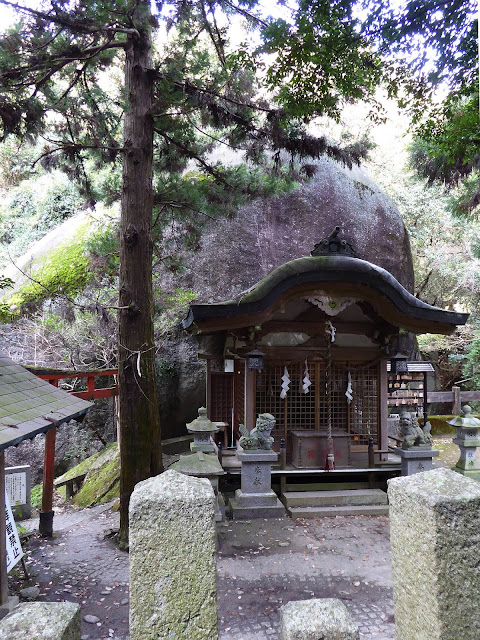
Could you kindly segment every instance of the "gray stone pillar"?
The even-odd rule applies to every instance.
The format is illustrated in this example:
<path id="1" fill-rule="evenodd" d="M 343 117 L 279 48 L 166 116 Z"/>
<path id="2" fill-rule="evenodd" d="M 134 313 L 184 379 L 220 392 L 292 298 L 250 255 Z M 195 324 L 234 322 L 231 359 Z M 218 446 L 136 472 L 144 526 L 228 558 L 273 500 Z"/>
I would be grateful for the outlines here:
<path id="1" fill-rule="evenodd" d="M 359 640 L 360 636 L 358 627 L 353 621 L 346 607 L 340 600 L 331 598 L 332 599 L 315 599 L 289 602 L 280 608 L 280 631 L 279 640 Z"/>
<path id="2" fill-rule="evenodd" d="M 278 454 L 270 450 L 255 449 L 236 453 L 241 463 L 241 488 L 236 491 L 235 498 L 229 500 L 233 519 L 252 518 L 275 518 L 285 516 L 284 507 L 271 487 L 271 465 L 278 460 Z"/>
<path id="3" fill-rule="evenodd" d="M 23 603 L 19 605 L 10 613 L 0 621 L 0 640 L 56 640 L 80 640 L 81 634 L 80 605 L 70 602 L 35 602 L 33 603 Z"/>
<path id="4" fill-rule="evenodd" d="M 389 480 L 388 489 L 390 513 L 391 540 L 396 632 L 396 640 L 478 640 L 480 625 L 480 609 L 478 601 L 480 590 L 480 572 L 478 568 L 479 544 L 480 483 L 444 468 L 440 468 L 428 472 Z"/>
<path id="5" fill-rule="evenodd" d="M 131 497 L 129 510 L 130 528 L 130 640 L 157 640 L 161 638 L 176 640 L 218 640 L 216 573 L 216 537 L 214 516 L 215 496 L 209 480 L 186 476 L 171 470 L 137 484 Z"/>
<path id="6" fill-rule="evenodd" d="M 432 470 L 433 466 L 433 458 L 439 456 L 439 451 L 429 448 L 412 447 L 408 449 L 398 448 L 395 449 L 395 453 L 401 458 L 401 476 L 407 476 Z"/>

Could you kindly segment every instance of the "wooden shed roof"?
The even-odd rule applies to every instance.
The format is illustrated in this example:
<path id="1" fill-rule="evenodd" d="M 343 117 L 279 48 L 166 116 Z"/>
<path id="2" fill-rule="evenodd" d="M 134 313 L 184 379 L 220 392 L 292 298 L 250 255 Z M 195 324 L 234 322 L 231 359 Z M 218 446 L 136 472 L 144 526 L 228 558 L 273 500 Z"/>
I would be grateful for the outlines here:
<path id="1" fill-rule="evenodd" d="M 20 365 L 15 363 L 7 356 L 0 352 L 0 450 L 16 445 L 25 440 L 47 431 L 51 428 L 73 419 L 81 418 L 94 405 L 53 386 L 46 381 L 39 378 Z"/>

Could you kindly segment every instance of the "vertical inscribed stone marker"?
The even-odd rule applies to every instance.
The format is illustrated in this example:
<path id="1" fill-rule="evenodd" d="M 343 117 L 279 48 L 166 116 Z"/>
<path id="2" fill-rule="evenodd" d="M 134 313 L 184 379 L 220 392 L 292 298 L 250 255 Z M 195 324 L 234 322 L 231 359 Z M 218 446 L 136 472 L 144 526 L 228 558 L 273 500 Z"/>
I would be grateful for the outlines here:
<path id="1" fill-rule="evenodd" d="M 215 544 L 215 523 L 214 519 L 215 499 L 213 490 L 208 480 L 191 477 L 170 470 L 160 475 L 137 484 L 131 498 L 129 510 L 130 532 L 130 640 L 146 640 L 164 638 L 172 640 L 218 640 Z"/>
<path id="2" fill-rule="evenodd" d="M 390 519 L 396 631 L 398 640 L 478 640 L 480 625 L 480 609 L 478 601 L 480 590 L 480 572 L 478 567 L 480 543 L 479 515 L 480 511 L 480 483 L 443 468 L 406 477 L 395 478 L 389 481 L 388 490 L 390 505 Z"/>

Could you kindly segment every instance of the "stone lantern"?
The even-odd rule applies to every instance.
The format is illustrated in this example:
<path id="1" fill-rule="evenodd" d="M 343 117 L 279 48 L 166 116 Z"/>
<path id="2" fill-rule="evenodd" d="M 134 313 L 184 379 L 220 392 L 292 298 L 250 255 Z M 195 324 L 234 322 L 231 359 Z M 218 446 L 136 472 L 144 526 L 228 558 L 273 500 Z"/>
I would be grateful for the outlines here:
<path id="1" fill-rule="evenodd" d="M 447 423 L 457 428 L 457 437 L 452 441 L 460 447 L 460 457 L 456 464 L 454 470 L 461 474 L 469 477 L 473 479 L 480 480 L 480 467 L 476 458 L 476 448 L 480 446 L 480 440 L 478 436 L 478 431 L 480 427 L 480 420 L 471 415 L 471 406 L 465 405 L 462 410 L 462 415 L 454 418 Z"/>
<path id="2" fill-rule="evenodd" d="M 194 453 L 185 455 L 181 455 L 179 460 L 170 466 L 170 468 L 180 473 L 191 476 L 208 479 L 212 485 L 215 496 L 215 518 L 217 522 L 223 522 L 225 519 L 225 503 L 222 495 L 219 491 L 219 478 L 225 473 L 216 455 L 206 454 L 200 450 Z"/>
<path id="3" fill-rule="evenodd" d="M 190 444 L 191 451 L 195 452 L 199 451 L 207 453 L 215 453 L 215 448 L 211 440 L 211 436 L 219 431 L 218 427 L 211 421 L 207 418 L 207 411 L 205 407 L 198 408 L 198 417 L 190 423 L 186 425 L 188 432 L 194 434 L 194 442 Z"/>

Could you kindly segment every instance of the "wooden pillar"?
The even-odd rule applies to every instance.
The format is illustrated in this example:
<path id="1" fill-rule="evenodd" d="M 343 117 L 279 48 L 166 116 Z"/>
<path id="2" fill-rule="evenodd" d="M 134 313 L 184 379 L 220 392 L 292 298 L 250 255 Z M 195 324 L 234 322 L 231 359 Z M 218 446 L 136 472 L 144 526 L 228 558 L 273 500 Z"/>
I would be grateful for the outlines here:
<path id="1" fill-rule="evenodd" d="M 460 387 L 456 386 L 452 386 L 453 398 L 453 406 L 452 411 L 453 415 L 460 415 L 461 413 L 461 404 Z"/>
<path id="2" fill-rule="evenodd" d="M 255 426 L 255 394 L 256 372 L 255 370 L 251 370 L 246 367 L 245 370 L 245 425 L 249 431 Z"/>
<path id="3" fill-rule="evenodd" d="M 95 383 L 94 375 L 90 375 L 88 376 L 87 377 L 87 391 L 89 395 L 89 399 L 92 400 L 94 399 Z"/>
<path id="4" fill-rule="evenodd" d="M 387 358 L 383 358 L 378 365 L 378 370 L 379 390 L 378 394 L 379 400 L 379 407 L 378 416 L 379 420 L 378 431 L 378 448 L 382 450 L 386 450 L 388 446 L 388 387 Z"/>
<path id="5" fill-rule="evenodd" d="M 423 420 L 423 425 L 427 425 L 426 424 L 428 420 L 428 409 L 427 405 L 428 399 L 428 394 L 427 385 L 428 377 L 427 372 L 423 372 L 423 416 L 424 422 Z"/>
<path id="6" fill-rule="evenodd" d="M 55 450 L 56 428 L 52 427 L 46 434 L 45 439 L 45 450 L 44 457 L 43 480 L 42 509 L 40 514 L 39 529 L 40 536 L 51 537 L 53 534 L 53 493 L 54 471 Z"/>
<path id="7" fill-rule="evenodd" d="M 7 569 L 6 546 L 6 518 L 5 514 L 6 510 L 5 505 L 5 469 L 4 452 L 3 449 L 0 453 L 0 607 L 2 607 L 6 604 L 8 597 L 8 580 Z"/>
<path id="8" fill-rule="evenodd" d="M 207 415 L 211 420 L 211 363 L 210 359 L 207 359 L 206 364 L 206 403 Z"/>

